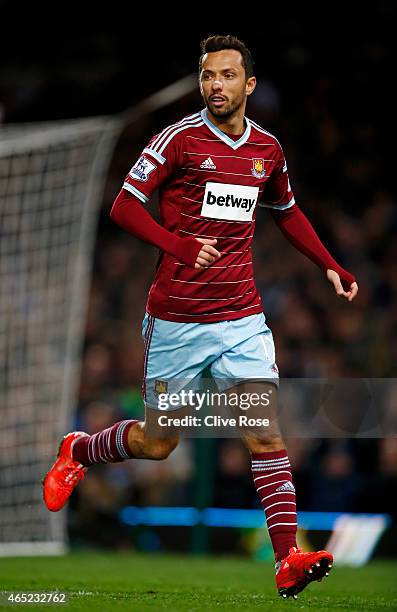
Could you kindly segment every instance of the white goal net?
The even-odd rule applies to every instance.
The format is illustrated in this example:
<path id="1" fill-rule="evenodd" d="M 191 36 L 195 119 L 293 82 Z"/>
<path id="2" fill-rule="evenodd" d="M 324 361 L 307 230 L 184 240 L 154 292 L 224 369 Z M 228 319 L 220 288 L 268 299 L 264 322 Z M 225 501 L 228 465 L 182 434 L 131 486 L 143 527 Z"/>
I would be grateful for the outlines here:
<path id="1" fill-rule="evenodd" d="M 118 118 L 97 117 L 91 119 L 73 120 L 51 123 L 0 126 L 0 554 L 61 554 L 65 547 L 65 512 L 50 514 L 42 502 L 41 480 L 47 469 L 57 443 L 69 426 L 76 402 L 83 326 L 90 279 L 92 254 L 102 190 L 114 144 L 122 126 Z"/>
<path id="2" fill-rule="evenodd" d="M 57 444 L 70 427 L 76 410 L 86 307 L 90 282 L 92 257 L 102 191 L 116 140 L 126 126 L 139 123 L 142 118 L 180 99 L 197 88 L 196 75 L 189 75 L 154 94 L 117 116 L 42 123 L 0 126 L 0 555 L 62 554 L 67 548 L 66 509 L 52 515 L 43 504 L 41 479 L 52 463 Z"/>

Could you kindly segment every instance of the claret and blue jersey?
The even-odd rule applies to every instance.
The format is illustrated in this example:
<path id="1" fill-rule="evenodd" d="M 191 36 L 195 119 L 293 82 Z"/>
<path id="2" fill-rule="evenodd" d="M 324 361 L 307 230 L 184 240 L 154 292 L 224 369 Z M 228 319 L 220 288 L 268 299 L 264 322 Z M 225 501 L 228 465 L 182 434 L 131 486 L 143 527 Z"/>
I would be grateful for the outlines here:
<path id="1" fill-rule="evenodd" d="M 126 177 L 123 187 L 143 203 L 147 203 L 155 190 L 159 189 L 161 223 L 169 231 L 181 237 L 217 238 L 216 249 L 222 253 L 222 257 L 205 269 L 195 269 L 177 260 L 168 253 L 163 253 L 148 297 L 147 310 L 152 316 L 167 320 L 181 322 L 212 322 L 239 318 L 264 311 L 254 281 L 251 248 L 258 205 L 282 211 L 294 207 L 294 198 L 289 182 L 286 164 L 280 143 L 274 136 L 246 117 L 245 130 L 241 136 L 233 137 L 223 132 L 210 121 L 205 109 L 163 130 L 152 139 Z"/>

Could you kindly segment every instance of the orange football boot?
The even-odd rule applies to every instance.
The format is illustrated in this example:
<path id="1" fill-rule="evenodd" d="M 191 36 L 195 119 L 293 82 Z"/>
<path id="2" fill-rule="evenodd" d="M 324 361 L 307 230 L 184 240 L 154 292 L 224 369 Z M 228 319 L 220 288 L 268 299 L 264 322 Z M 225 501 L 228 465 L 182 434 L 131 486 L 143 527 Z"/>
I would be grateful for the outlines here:
<path id="1" fill-rule="evenodd" d="M 62 509 L 66 503 L 76 485 L 83 479 L 88 468 L 73 460 L 72 453 L 72 449 L 75 441 L 83 436 L 88 436 L 86 432 L 75 431 L 66 435 L 61 442 L 59 448 L 56 460 L 52 467 L 43 479 L 43 496 L 45 504 L 50 511 L 56 512 Z"/>
<path id="2" fill-rule="evenodd" d="M 332 554 L 324 550 L 316 552 L 303 552 L 302 549 L 294 547 L 290 549 L 287 557 L 278 563 L 276 563 L 276 583 L 279 594 L 284 598 L 292 596 L 297 600 L 297 594 L 312 582 L 316 580 L 321 581 L 323 577 L 327 577 L 333 564 L 333 558 Z"/>

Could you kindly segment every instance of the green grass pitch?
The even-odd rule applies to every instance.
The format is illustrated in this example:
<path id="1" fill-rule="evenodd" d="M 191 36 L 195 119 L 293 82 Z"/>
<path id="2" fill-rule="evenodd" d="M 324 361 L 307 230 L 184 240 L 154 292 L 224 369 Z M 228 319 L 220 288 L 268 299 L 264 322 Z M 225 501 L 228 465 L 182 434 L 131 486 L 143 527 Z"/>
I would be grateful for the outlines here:
<path id="1" fill-rule="evenodd" d="M 360 569 L 334 567 L 328 578 L 319 583 L 312 583 L 297 599 L 282 600 L 276 592 L 272 565 L 233 557 L 200 557 L 119 553 L 75 553 L 64 557 L 18 558 L 0 559 L 0 591 L 49 591 L 57 589 L 69 593 L 69 603 L 62 605 L 12 605 L 10 609 L 39 610 L 64 609 L 68 611 L 155 611 L 160 610 L 210 612 L 218 610 L 246 611 L 255 610 L 276 612 L 280 610 L 323 610 L 348 611 L 397 610 L 397 562 L 376 561 Z"/>

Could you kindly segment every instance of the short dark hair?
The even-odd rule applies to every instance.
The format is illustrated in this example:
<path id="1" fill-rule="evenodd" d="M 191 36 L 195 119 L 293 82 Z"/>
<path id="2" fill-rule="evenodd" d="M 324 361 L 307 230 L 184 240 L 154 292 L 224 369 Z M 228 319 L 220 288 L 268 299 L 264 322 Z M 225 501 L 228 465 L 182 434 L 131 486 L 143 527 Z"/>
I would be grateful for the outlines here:
<path id="1" fill-rule="evenodd" d="M 199 62 L 199 72 L 201 71 L 203 58 L 206 53 L 212 52 L 216 52 L 227 49 L 233 49 L 239 51 L 242 57 L 242 63 L 246 74 L 246 78 L 251 78 L 254 74 L 254 62 L 250 51 L 243 42 L 236 37 L 231 35 L 212 35 L 201 41 L 201 54 Z"/>

